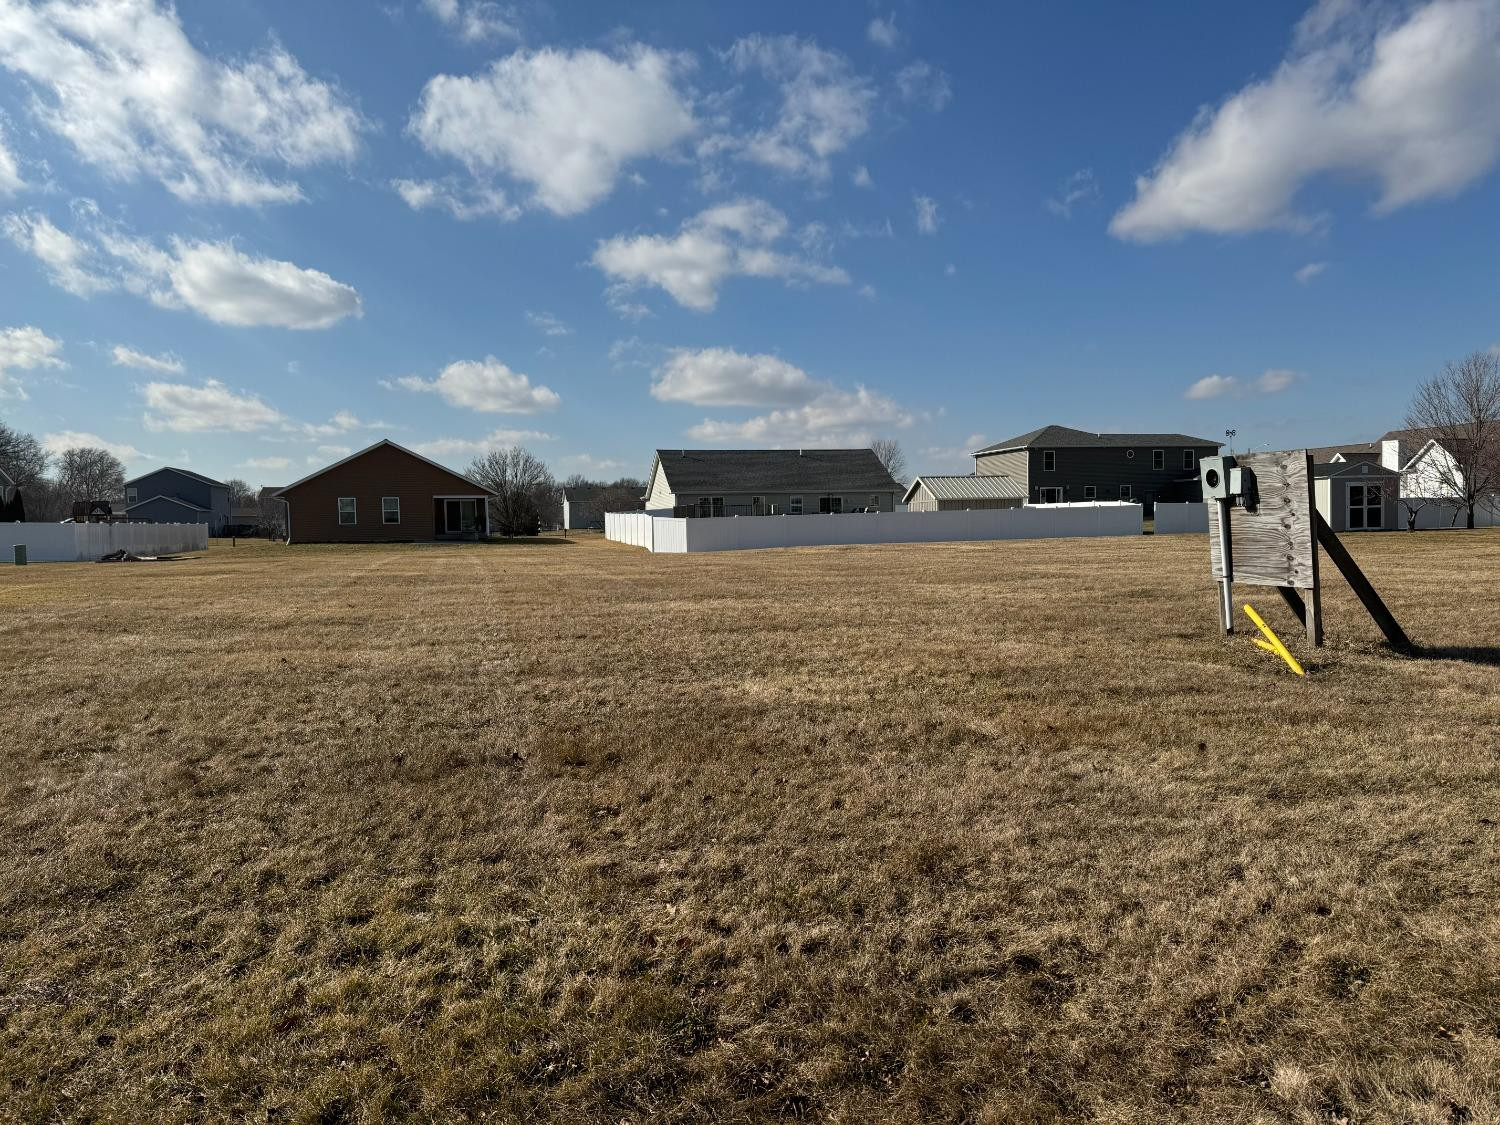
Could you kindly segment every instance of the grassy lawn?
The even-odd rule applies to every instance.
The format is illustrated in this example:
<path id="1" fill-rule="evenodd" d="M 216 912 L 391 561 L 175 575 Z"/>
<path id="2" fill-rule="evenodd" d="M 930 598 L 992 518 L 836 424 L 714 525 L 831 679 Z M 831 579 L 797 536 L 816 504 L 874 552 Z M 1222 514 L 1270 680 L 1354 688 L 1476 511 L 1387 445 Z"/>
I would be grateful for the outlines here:
<path id="1" fill-rule="evenodd" d="M 875 547 L 655 557 L 592 537 L 519 544 L 330 548 L 216 544 L 204 557 L 166 564 L 0 567 L 0 754 L 0 1116 L 8 1120 L 717 1121 L 1479 1122 L 1500 1120 L 1500 531 L 1345 537 L 1426 658 L 1393 656 L 1334 571 L 1324 597 L 1329 647 L 1307 651 L 1273 592 L 1248 595 L 1309 665 L 1303 682 L 1242 636 L 1220 638 L 1203 536 Z"/>

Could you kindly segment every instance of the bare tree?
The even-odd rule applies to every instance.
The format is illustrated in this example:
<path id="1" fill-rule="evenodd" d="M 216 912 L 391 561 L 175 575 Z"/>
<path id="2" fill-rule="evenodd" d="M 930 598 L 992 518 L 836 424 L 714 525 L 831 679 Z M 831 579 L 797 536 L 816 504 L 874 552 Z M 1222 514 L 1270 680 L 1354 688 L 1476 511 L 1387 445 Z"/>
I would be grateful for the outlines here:
<path id="1" fill-rule="evenodd" d="M 18 431 L 0 422 L 0 467 L 12 480 L 17 487 L 25 489 L 44 478 L 51 458 L 34 435 Z"/>
<path id="2" fill-rule="evenodd" d="M 123 496 L 125 477 L 123 464 L 109 450 L 93 447 L 78 447 L 65 450 L 58 458 L 58 483 L 67 502 L 115 501 Z"/>
<path id="3" fill-rule="evenodd" d="M 268 539 L 284 538 L 286 533 L 287 510 L 285 501 L 274 497 L 270 489 L 262 489 L 257 498 L 259 513 L 259 522 L 263 532 Z"/>
<path id="4" fill-rule="evenodd" d="M 1491 497 L 1500 490 L 1500 357 L 1491 352 L 1474 352 L 1456 364 L 1452 363 L 1419 387 L 1406 415 L 1406 426 L 1422 438 L 1436 440 L 1448 456 L 1432 458 L 1423 474 L 1424 482 L 1466 509 L 1468 528 L 1475 527 L 1475 507 L 1492 502 Z"/>
<path id="5" fill-rule="evenodd" d="M 475 459 L 465 474 L 496 493 L 489 503 L 493 528 L 508 537 L 538 534 L 544 512 L 549 508 L 557 493 L 557 486 L 550 471 L 542 461 L 523 447 L 515 446 L 490 451 Z"/>
<path id="6" fill-rule="evenodd" d="M 228 498 L 231 509 L 253 506 L 257 503 L 257 494 L 245 480 L 237 478 L 230 478 L 224 482 L 228 489 Z"/>
<path id="7" fill-rule="evenodd" d="M 902 484 L 906 483 L 905 475 L 908 468 L 906 456 L 899 442 L 893 438 L 877 438 L 871 444 L 871 448 L 884 467 L 897 482 Z"/>

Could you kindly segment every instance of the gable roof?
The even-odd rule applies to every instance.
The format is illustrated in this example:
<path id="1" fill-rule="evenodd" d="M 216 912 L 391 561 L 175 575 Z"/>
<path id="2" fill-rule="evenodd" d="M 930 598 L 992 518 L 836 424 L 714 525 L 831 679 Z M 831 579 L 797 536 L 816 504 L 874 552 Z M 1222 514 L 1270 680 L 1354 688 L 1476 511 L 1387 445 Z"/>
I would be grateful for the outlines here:
<path id="1" fill-rule="evenodd" d="M 660 468 L 672 493 L 785 491 L 817 493 L 836 490 L 901 492 L 901 488 L 871 449 L 657 450 L 651 476 Z"/>
<path id="2" fill-rule="evenodd" d="M 1026 499 L 1026 493 L 1013 478 L 1007 475 L 970 475 L 925 475 L 917 477 L 908 488 L 903 498 L 903 502 L 909 503 L 919 487 L 925 486 L 930 495 L 936 500 L 995 499 Z"/>
<path id="3" fill-rule="evenodd" d="M 1178 433 L 1095 433 L 1057 425 L 1048 425 L 1004 441 L 987 446 L 973 452 L 973 456 L 1039 447 L 1054 448 L 1118 448 L 1160 446 L 1188 446 L 1221 448 L 1222 442 Z"/>
<path id="4" fill-rule="evenodd" d="M 1396 470 L 1390 469 L 1377 462 L 1365 460 L 1325 463 L 1315 463 L 1313 467 L 1314 478 L 1327 478 L 1343 475 L 1377 475 L 1395 477 L 1402 475 Z"/>
<path id="5" fill-rule="evenodd" d="M 125 506 L 123 510 L 129 512 L 135 508 L 161 500 L 187 508 L 198 513 L 210 511 L 177 497 L 164 494 L 157 494 L 156 496 Z"/>
<path id="6" fill-rule="evenodd" d="M 162 466 L 124 482 L 128 486 L 148 477 L 163 472 L 172 472 L 201 482 L 216 487 L 228 487 L 224 483 L 189 470 L 171 466 Z"/>
<path id="7" fill-rule="evenodd" d="M 1371 442 L 1344 444 L 1319 447 L 1308 447 L 1307 451 L 1313 456 L 1315 464 L 1333 463 L 1335 457 L 1341 457 L 1346 462 L 1363 461 L 1379 461 L 1381 454 L 1380 442 Z"/>
<path id="8" fill-rule="evenodd" d="M 388 446 L 425 463 L 459 480 L 463 481 L 487 495 L 496 495 L 496 493 L 468 477 L 417 453 L 388 439 L 384 438 L 374 443 L 283 487 L 273 494 L 276 498 L 285 498 L 287 493 L 305 483 L 370 453 L 383 446 Z"/>

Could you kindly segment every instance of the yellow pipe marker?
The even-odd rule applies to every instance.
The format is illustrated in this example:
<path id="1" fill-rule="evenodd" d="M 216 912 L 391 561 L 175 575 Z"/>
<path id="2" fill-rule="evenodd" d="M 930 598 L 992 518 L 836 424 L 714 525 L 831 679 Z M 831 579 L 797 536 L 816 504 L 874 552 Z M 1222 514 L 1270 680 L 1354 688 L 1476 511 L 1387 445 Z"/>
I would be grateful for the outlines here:
<path id="1" fill-rule="evenodd" d="M 1305 677 L 1305 670 L 1291 653 L 1280 639 L 1253 608 L 1247 603 L 1242 606 L 1245 613 L 1267 639 L 1254 638 L 1254 643 L 1259 647 L 1280 656 L 1296 675 Z"/>

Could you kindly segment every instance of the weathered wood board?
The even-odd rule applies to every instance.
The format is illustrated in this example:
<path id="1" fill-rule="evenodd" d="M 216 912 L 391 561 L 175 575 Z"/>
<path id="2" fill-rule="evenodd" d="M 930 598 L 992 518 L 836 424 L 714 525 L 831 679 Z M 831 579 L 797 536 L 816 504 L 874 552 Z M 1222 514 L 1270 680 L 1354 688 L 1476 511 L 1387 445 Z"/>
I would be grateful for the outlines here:
<path id="1" fill-rule="evenodd" d="M 1259 501 L 1254 511 L 1236 506 L 1230 510 L 1231 562 L 1234 583 L 1317 589 L 1315 509 L 1310 456 L 1304 449 L 1289 453 L 1266 453 L 1238 455 L 1235 460 L 1241 469 L 1253 472 Z M 1209 541 L 1213 580 L 1221 580 L 1218 520 L 1210 512 Z"/>

